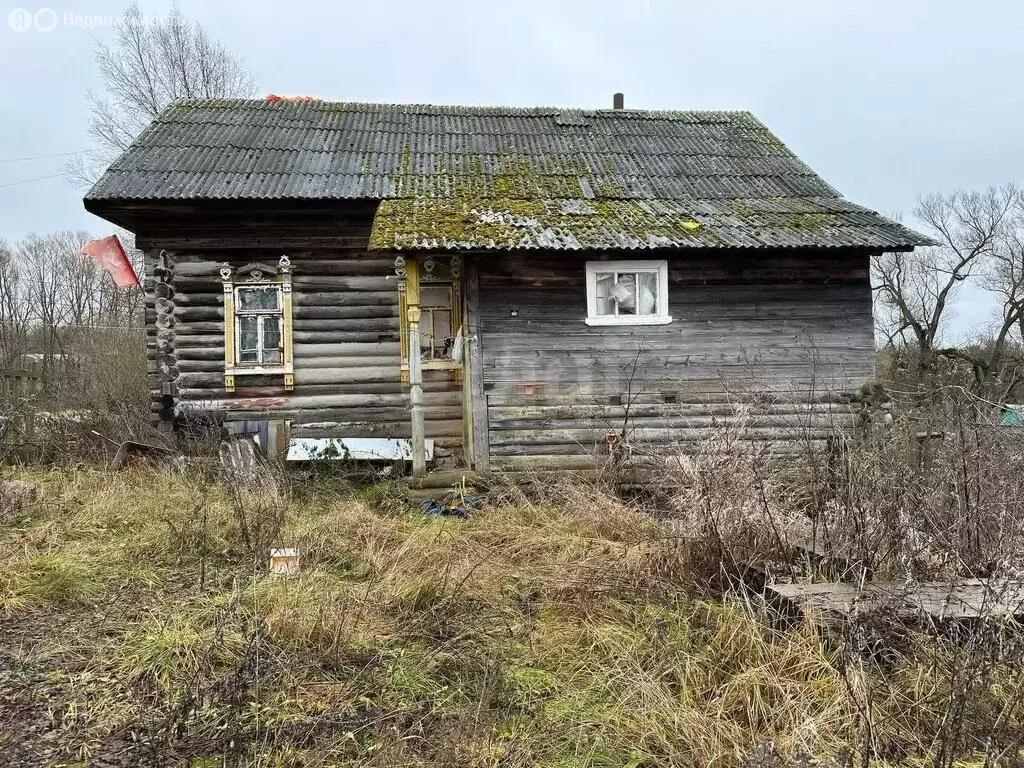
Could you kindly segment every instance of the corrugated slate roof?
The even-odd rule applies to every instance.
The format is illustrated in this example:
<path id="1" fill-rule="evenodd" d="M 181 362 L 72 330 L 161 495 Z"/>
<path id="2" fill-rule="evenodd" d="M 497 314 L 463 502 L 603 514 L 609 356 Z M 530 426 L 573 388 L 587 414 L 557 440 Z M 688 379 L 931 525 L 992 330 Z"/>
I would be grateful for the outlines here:
<path id="1" fill-rule="evenodd" d="M 751 247 L 829 247 L 905 248 L 930 242 L 919 234 L 845 200 L 748 112 L 591 110 L 235 100 L 201 100 L 176 103 L 162 112 L 87 194 L 85 201 L 198 200 L 380 200 L 370 247 L 384 249 Z"/>
<path id="2" fill-rule="evenodd" d="M 821 247 L 825 243 L 850 247 L 901 248 L 907 244 L 907 230 L 879 217 L 876 213 L 838 198 L 785 198 L 701 200 L 546 200 L 434 198 L 392 199 L 382 201 L 375 219 L 371 241 L 373 248 L 402 250 L 527 249 L 591 250 L 596 249 L 646 249 L 696 247 Z"/>

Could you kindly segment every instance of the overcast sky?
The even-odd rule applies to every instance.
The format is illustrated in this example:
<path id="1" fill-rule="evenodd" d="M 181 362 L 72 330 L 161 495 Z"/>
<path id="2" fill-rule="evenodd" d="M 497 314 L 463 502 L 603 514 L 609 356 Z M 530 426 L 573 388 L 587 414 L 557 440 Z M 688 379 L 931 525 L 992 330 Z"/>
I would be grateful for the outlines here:
<path id="1" fill-rule="evenodd" d="M 869 0 L 692 0 L 443 2 L 380 0 L 374 2 L 237 0 L 217 3 L 181 0 L 180 7 L 243 59 L 256 76 L 260 93 L 303 94 L 342 100 L 610 108 L 612 92 L 624 91 L 628 108 L 699 109 L 749 109 L 848 198 L 886 213 L 910 213 L 918 194 L 1024 180 L 1024 45 L 1024 2 L 1000 1 Z M 26 1 L 3 5 L 0 38 L 0 236 L 13 241 L 28 233 L 75 227 L 109 235 L 111 226 L 83 211 L 80 191 L 58 175 L 67 158 L 10 162 L 18 158 L 88 150 L 86 90 L 97 86 L 93 57 L 95 40 L 113 40 L 113 27 L 86 28 L 86 16 L 101 24 L 123 11 L 123 0 L 41 4 Z M 53 31 L 14 30 L 7 21 L 16 6 L 56 21 Z M 960 326 L 969 327 L 985 315 L 983 301 L 960 301 Z M 146 0 L 141 6 L 147 15 L 165 15 L 168 4 Z"/>

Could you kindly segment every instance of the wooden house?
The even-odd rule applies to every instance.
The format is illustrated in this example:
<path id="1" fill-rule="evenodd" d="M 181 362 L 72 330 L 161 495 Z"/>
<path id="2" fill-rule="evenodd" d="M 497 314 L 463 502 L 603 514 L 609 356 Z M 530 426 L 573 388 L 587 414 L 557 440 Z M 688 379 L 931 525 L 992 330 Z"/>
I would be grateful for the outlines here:
<path id="1" fill-rule="evenodd" d="M 681 453 L 719 426 L 732 423 L 745 438 L 784 447 L 791 438 L 823 437 L 837 419 L 846 424 L 858 389 L 875 374 L 869 260 L 872 254 L 926 243 L 925 237 L 846 200 L 748 112 L 508 108 L 246 100 L 199 100 L 176 103 L 159 115 L 85 197 L 86 209 L 135 233 L 144 258 L 153 418 L 168 427 L 197 415 L 265 433 L 273 446 L 300 454 L 389 444 L 412 459 L 417 474 L 442 456 L 478 470 L 588 467 L 612 452 L 639 445 Z"/>

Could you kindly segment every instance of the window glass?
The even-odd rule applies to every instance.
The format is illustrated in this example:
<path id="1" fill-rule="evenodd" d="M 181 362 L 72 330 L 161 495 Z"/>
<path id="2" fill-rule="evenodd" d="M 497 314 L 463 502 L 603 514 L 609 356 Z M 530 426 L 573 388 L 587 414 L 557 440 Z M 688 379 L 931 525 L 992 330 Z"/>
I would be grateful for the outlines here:
<path id="1" fill-rule="evenodd" d="M 615 277 L 614 273 L 597 273 L 596 278 L 596 315 L 615 315 L 615 304 L 611 296 L 611 292 L 615 281 Z"/>
<path id="2" fill-rule="evenodd" d="M 239 363 L 259 363 L 259 316 L 240 316 L 239 321 Z"/>
<path id="3" fill-rule="evenodd" d="M 276 311 L 279 307 L 279 290 L 277 286 L 259 286 L 255 287 L 238 288 L 238 310 L 244 312 L 265 310 Z"/>
<path id="4" fill-rule="evenodd" d="M 450 358 L 453 339 L 452 337 L 451 318 L 451 313 L 449 309 L 442 311 L 437 311 L 433 313 L 434 353 L 434 358 Z"/>
<path id="5" fill-rule="evenodd" d="M 441 309 L 428 309 L 423 310 L 421 322 L 421 347 L 423 359 L 445 359 L 450 357 L 452 344 L 451 312 L 449 308 Z"/>
<path id="6" fill-rule="evenodd" d="M 263 364 L 278 364 L 282 361 L 281 346 L 281 337 L 278 316 L 262 316 L 263 326 L 263 342 L 262 347 L 263 351 L 262 360 Z"/>
<path id="7" fill-rule="evenodd" d="M 281 331 L 281 313 L 279 307 L 279 292 L 276 286 L 244 287 L 238 290 L 238 301 L 241 313 L 237 315 L 238 339 L 238 364 L 249 365 L 280 365 L 283 360 L 283 343 Z"/>
<path id="8" fill-rule="evenodd" d="M 451 288 L 447 285 L 432 285 L 428 284 L 421 286 L 420 299 L 421 308 L 443 308 L 448 309 L 451 305 Z"/>
<path id="9" fill-rule="evenodd" d="M 653 272 L 636 273 L 636 309 L 635 314 L 642 315 L 657 315 L 658 278 L 658 274 Z"/>
<path id="10" fill-rule="evenodd" d="M 617 273 L 615 283 L 611 290 L 611 296 L 615 302 L 618 310 L 617 314 L 622 315 L 629 315 L 636 314 L 635 310 L 636 306 L 636 275 L 633 273 Z"/>
<path id="11" fill-rule="evenodd" d="M 420 295 L 421 316 L 420 327 L 420 337 L 421 359 L 427 361 L 432 360 L 451 359 L 453 344 L 452 313 L 452 287 L 448 284 L 427 284 L 421 286 Z"/>
<path id="12" fill-rule="evenodd" d="M 658 274 L 654 272 L 596 273 L 596 315 L 657 315 Z"/>

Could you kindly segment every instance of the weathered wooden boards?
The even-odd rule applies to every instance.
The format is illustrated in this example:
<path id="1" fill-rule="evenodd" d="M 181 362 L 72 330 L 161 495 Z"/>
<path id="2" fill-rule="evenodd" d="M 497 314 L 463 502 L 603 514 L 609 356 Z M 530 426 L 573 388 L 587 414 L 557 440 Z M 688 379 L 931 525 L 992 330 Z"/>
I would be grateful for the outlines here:
<path id="1" fill-rule="evenodd" d="M 42 385 L 42 377 L 40 373 L 24 369 L 0 369 L 0 405 L 16 403 L 37 393 Z"/>
<path id="2" fill-rule="evenodd" d="M 607 452 L 606 434 L 623 432 L 637 448 L 689 453 L 713 432 L 729 425 L 741 437 L 785 449 L 830 438 L 836 429 L 849 429 L 855 422 L 849 403 L 861 383 L 874 377 L 874 346 L 867 252 L 839 251 L 813 253 L 738 253 L 725 251 L 668 255 L 671 324 L 655 326 L 586 326 L 585 262 L 599 256 L 534 253 L 479 257 L 479 312 L 470 316 L 471 333 L 480 335 L 490 457 L 496 468 L 576 466 L 583 456 L 592 461 Z"/>
<path id="3" fill-rule="evenodd" d="M 966 579 L 957 582 L 887 583 L 869 583 L 862 586 L 850 583 L 788 584 L 773 584 L 765 587 L 769 597 L 773 597 L 793 613 L 812 613 L 827 620 L 829 616 L 846 619 L 881 612 L 891 617 L 906 620 L 925 619 L 939 621 L 1008 616 L 1024 617 L 1024 583 L 977 579 Z"/>

